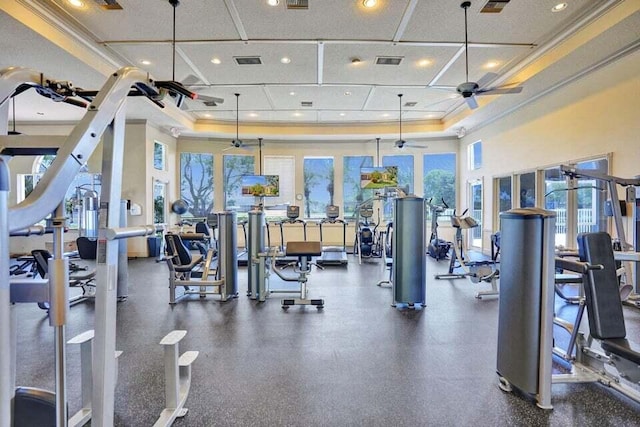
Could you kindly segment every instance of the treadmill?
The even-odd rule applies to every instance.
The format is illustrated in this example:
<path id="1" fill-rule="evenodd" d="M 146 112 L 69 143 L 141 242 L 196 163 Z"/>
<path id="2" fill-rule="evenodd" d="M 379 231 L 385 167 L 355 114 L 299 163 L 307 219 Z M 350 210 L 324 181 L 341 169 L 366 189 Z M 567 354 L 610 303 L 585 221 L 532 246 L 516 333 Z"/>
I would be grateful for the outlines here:
<path id="1" fill-rule="evenodd" d="M 300 211 L 300 207 L 295 205 L 289 205 L 287 208 L 287 218 L 279 222 L 281 249 L 282 252 L 286 253 L 286 245 L 287 241 L 285 238 L 285 232 L 284 230 L 287 226 L 295 224 L 302 224 L 303 240 L 307 241 L 306 230 L 306 224 L 304 220 L 299 219 Z M 277 257 L 275 260 L 276 265 L 288 265 L 292 263 L 296 263 L 298 261 L 298 257 L 294 256 Z M 291 241 L 301 241 L 297 238 Z"/>
<path id="2" fill-rule="evenodd" d="M 324 240 L 323 238 L 326 234 L 323 235 L 323 225 L 325 228 L 327 224 L 342 224 L 343 230 L 343 246 L 322 246 L 322 255 L 314 261 L 319 265 L 324 266 L 343 266 L 348 264 L 346 245 L 346 234 L 347 224 L 345 220 L 338 219 L 339 213 L 339 206 L 333 205 L 328 205 L 326 209 L 326 218 L 322 219 L 319 224 L 320 230 L 320 235 L 321 245 Z"/>
<path id="3" fill-rule="evenodd" d="M 242 233 L 243 231 L 245 245 L 242 250 L 238 250 L 237 257 L 237 265 L 240 267 L 244 267 L 248 266 L 248 247 L 247 232 L 247 228 L 248 220 L 244 220 L 237 223 L 242 227 Z"/>

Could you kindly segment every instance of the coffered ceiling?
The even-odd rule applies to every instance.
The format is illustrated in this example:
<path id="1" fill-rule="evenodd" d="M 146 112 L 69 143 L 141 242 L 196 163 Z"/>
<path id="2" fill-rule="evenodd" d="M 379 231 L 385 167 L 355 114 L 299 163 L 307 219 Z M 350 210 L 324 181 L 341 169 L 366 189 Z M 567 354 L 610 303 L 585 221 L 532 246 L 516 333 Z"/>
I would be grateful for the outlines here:
<path id="1" fill-rule="evenodd" d="M 488 0 L 473 0 L 468 13 L 469 50 L 465 52 L 464 12 L 458 0 L 378 0 L 376 7 L 367 10 L 361 0 L 308 0 L 308 10 L 287 9 L 287 0 L 280 0 L 278 6 L 269 6 L 265 0 L 182 0 L 176 10 L 176 31 L 175 80 L 193 82 L 192 91 L 225 99 L 224 103 L 209 107 L 198 101 L 187 102 L 186 109 L 168 108 L 163 112 L 139 99 L 129 111 L 129 118 L 150 118 L 164 126 L 178 127 L 185 134 L 226 137 L 234 132 L 236 116 L 235 93 L 240 93 L 238 119 L 252 131 L 266 126 L 273 136 L 287 134 L 282 129 L 292 124 L 306 124 L 309 134 L 297 134 L 301 138 L 313 138 L 314 126 L 335 128 L 334 137 L 375 137 L 382 125 L 388 125 L 387 133 L 393 133 L 401 111 L 398 94 L 402 93 L 402 119 L 412 124 L 408 130 L 413 137 L 455 136 L 461 127 L 471 129 L 523 105 L 542 94 L 637 48 L 640 40 L 640 0 L 566 0 L 566 8 L 560 12 L 551 12 L 558 0 L 510 0 L 499 13 L 480 13 Z M 108 10 L 100 6 L 113 0 L 82 0 L 83 6 L 75 9 L 67 0 L 7 0 L 0 2 L 0 66 L 26 66 L 86 88 L 99 88 L 108 73 L 123 65 L 139 66 L 161 81 L 173 78 L 172 28 L 173 9 L 167 0 L 117 0 L 122 9 Z M 76 121 L 84 111 L 38 99 L 38 95 L 26 93 L 16 98 L 17 121 Z M 479 108 L 471 111 L 454 87 L 465 81 L 465 56 L 469 61 L 469 81 L 476 82 L 489 72 L 497 74 L 487 85 L 517 84 L 524 88 L 520 94 L 481 97 Z M 236 57 L 260 57 L 261 65 L 237 65 Z M 377 65 L 378 57 L 400 57 L 400 65 Z"/>

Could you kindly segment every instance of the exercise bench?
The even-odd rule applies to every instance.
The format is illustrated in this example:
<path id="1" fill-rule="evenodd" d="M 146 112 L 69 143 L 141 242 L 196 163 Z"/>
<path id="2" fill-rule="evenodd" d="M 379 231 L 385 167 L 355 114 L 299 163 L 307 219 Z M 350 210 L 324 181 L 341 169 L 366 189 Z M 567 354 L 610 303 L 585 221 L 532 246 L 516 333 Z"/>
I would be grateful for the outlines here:
<path id="1" fill-rule="evenodd" d="M 313 305 L 318 309 L 322 309 L 324 305 L 324 299 L 311 299 L 307 298 L 307 276 L 311 271 L 312 264 L 321 269 L 323 267 L 311 262 L 312 257 L 322 255 L 322 249 L 321 242 L 317 241 L 292 241 L 287 243 L 285 255 L 288 256 L 297 257 L 297 260 L 293 266 L 294 272 L 299 274 L 296 276 L 290 276 L 283 274 L 281 270 L 275 266 L 274 256 L 271 259 L 272 265 L 272 269 L 282 280 L 290 282 L 297 282 L 301 285 L 299 291 L 285 291 L 288 293 L 299 293 L 299 298 L 285 298 L 281 300 L 282 308 L 286 310 L 291 306 L 296 305 Z"/>

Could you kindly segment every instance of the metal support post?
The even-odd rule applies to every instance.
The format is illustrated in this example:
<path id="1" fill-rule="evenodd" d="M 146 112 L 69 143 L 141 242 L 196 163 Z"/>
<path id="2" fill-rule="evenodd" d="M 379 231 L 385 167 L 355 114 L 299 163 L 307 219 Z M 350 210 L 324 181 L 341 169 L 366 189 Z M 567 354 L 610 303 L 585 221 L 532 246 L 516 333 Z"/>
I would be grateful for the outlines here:
<path id="1" fill-rule="evenodd" d="M 12 405 L 15 392 L 15 366 L 12 362 L 12 355 L 15 348 L 12 344 L 11 333 L 11 323 L 9 246 L 8 203 L 8 194 L 10 189 L 9 170 L 4 158 L 0 157 L 0 350 L 0 371 L 3 375 L 0 375 L 0 426 L 11 426 Z"/>
<path id="2" fill-rule="evenodd" d="M 125 110 L 124 102 L 115 114 L 112 122 L 104 133 L 102 171 L 103 184 L 100 205 L 99 222 L 100 220 L 97 254 L 97 280 L 95 304 L 95 333 L 93 359 L 93 390 L 92 394 L 93 410 L 92 425 L 100 427 L 112 426 L 114 422 L 114 402 L 116 371 L 115 350 L 118 261 L 119 241 L 107 239 L 107 229 L 120 227 L 120 207 L 124 142 Z"/>

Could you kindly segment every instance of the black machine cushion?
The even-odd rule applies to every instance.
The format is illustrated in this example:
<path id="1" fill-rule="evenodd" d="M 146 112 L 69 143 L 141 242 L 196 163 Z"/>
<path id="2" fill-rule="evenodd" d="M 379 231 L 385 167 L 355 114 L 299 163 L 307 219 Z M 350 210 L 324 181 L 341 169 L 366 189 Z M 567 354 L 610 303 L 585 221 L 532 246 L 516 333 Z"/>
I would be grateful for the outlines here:
<path id="1" fill-rule="evenodd" d="M 78 254 L 81 259 L 85 259 L 94 260 L 96 259 L 97 251 L 97 239 L 90 239 L 86 237 L 78 237 L 76 240 L 77 250 L 78 248 Z"/>
<path id="2" fill-rule="evenodd" d="M 625 339 L 611 339 L 609 340 L 602 340 L 601 345 L 603 350 L 608 353 L 612 353 L 618 355 L 623 358 L 631 361 L 636 364 L 640 365 L 640 352 L 631 348 L 630 343 Z"/>
<path id="3" fill-rule="evenodd" d="M 299 241 L 293 242 L 287 242 L 286 251 L 286 255 L 291 256 L 320 256 L 322 253 L 322 247 L 320 241 Z"/>
<path id="4" fill-rule="evenodd" d="M 189 272 L 204 259 L 200 256 L 192 258 L 191 254 L 184 244 L 180 236 L 176 234 L 167 233 L 165 237 L 168 255 L 172 256 L 178 262 L 173 262 L 175 270 L 179 272 Z"/>
<path id="5" fill-rule="evenodd" d="M 14 427 L 32 427 L 36 426 L 43 427 L 52 427 L 56 426 L 55 394 L 44 390 L 24 387 L 20 387 L 16 389 L 14 404 Z"/>
<path id="6" fill-rule="evenodd" d="M 590 329 L 592 336 L 598 339 L 605 340 L 625 338 L 626 333 L 618 282 L 616 272 L 616 266 L 613 253 L 611 238 L 607 232 L 598 232 L 594 233 L 582 233 L 578 235 L 578 247 L 580 260 L 595 265 L 601 264 L 605 269 L 588 271 L 589 279 L 585 285 L 586 304 Z"/>

